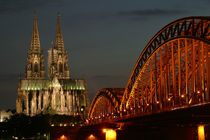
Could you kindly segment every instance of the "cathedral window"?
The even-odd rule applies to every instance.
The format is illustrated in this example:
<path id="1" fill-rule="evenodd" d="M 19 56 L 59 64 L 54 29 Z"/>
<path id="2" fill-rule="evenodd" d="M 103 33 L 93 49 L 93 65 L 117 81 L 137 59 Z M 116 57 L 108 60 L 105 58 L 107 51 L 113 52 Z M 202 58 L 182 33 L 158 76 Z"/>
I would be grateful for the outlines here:
<path id="1" fill-rule="evenodd" d="M 38 72 L 38 63 L 35 63 L 34 66 L 34 72 Z"/>
<path id="2" fill-rule="evenodd" d="M 60 62 L 59 67 L 59 72 L 63 72 L 63 66 Z"/>

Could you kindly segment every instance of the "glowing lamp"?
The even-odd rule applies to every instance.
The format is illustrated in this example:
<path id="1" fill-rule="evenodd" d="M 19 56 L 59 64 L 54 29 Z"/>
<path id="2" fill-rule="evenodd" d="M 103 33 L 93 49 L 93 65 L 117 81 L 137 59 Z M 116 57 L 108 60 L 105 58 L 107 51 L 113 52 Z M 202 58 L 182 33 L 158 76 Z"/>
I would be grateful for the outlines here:
<path id="1" fill-rule="evenodd" d="M 103 131 L 105 134 L 106 140 L 116 140 L 117 134 L 116 136 L 116 131 L 111 129 L 103 129 Z"/>
<path id="2" fill-rule="evenodd" d="M 64 135 L 63 134 L 60 138 L 60 140 L 67 140 L 67 137 Z"/>
<path id="3" fill-rule="evenodd" d="M 205 140 L 205 136 L 204 125 L 199 125 L 198 128 L 198 140 Z"/>
<path id="4" fill-rule="evenodd" d="M 90 136 L 89 134 L 88 140 L 96 140 L 96 138 L 92 133 Z"/>

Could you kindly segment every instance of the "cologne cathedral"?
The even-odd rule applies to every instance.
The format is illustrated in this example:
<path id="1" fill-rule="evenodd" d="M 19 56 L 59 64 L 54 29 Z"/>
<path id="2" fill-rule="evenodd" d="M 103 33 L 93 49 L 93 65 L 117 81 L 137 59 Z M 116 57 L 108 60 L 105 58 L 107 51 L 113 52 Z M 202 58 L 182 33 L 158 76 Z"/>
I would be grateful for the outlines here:
<path id="1" fill-rule="evenodd" d="M 55 43 L 51 43 L 51 47 L 48 51 L 48 72 L 47 77 L 45 71 L 44 58 L 44 54 L 40 46 L 40 42 L 37 21 L 36 17 L 36 13 L 34 13 L 33 27 L 32 34 L 31 44 L 27 54 L 27 59 L 25 71 L 25 77 L 19 79 L 18 84 L 18 93 L 16 101 L 16 109 L 17 113 L 23 113 L 27 115 L 33 116 L 38 114 L 47 112 L 50 113 L 52 112 L 57 114 L 68 115 L 82 115 L 86 116 L 88 112 L 89 106 L 89 101 L 86 83 L 85 79 L 70 79 L 70 71 L 68 63 L 68 53 L 64 46 L 62 31 L 61 26 L 60 15 L 58 12 Z"/>

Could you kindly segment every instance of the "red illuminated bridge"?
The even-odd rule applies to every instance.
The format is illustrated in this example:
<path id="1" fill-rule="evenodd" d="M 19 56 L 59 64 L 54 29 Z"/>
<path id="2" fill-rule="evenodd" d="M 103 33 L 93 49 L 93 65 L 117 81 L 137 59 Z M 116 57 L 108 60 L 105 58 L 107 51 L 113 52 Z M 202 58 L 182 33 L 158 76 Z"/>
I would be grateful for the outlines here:
<path id="1" fill-rule="evenodd" d="M 92 102 L 86 122 L 88 126 L 105 123 L 109 123 L 132 122 L 144 117 L 148 118 L 155 115 L 161 114 L 164 116 L 173 116 L 174 110 L 177 114 L 181 114 L 189 112 L 187 115 L 192 116 L 191 112 L 198 113 L 202 110 L 206 110 L 206 107 L 209 106 L 210 100 L 210 17 L 188 17 L 186 18 L 179 19 L 165 26 L 158 32 L 153 37 L 146 46 L 140 55 L 133 69 L 125 89 L 113 88 L 102 89 L 97 92 Z M 210 112 L 203 115 L 210 115 Z M 200 118 L 196 120 L 200 122 Z"/>

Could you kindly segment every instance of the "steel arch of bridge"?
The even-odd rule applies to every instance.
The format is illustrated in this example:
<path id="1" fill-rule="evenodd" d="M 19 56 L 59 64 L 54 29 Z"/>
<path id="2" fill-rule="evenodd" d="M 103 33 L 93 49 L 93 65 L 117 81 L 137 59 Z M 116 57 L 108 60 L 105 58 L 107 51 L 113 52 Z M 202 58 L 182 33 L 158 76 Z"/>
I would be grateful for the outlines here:
<path id="1" fill-rule="evenodd" d="M 125 108 L 129 103 L 128 99 L 129 100 L 131 99 L 130 94 L 136 90 L 134 85 L 137 84 L 137 77 L 140 75 L 141 71 L 146 64 L 149 59 L 155 54 L 159 48 L 168 42 L 173 41 L 171 40 L 176 40 L 180 41 L 181 38 L 186 39 L 188 38 L 191 39 L 197 40 L 205 43 L 206 44 L 210 44 L 210 29 L 209 31 L 210 25 L 210 17 L 189 17 L 185 18 L 179 19 L 167 25 L 160 30 L 149 42 L 142 52 L 134 67 L 126 87 L 125 91 L 121 104 L 121 108 Z M 206 47 L 206 52 L 205 57 L 206 55 L 207 59 L 208 64 L 209 64 L 209 58 L 208 54 L 209 50 L 209 46 Z M 207 71 L 208 83 L 207 87 L 209 87 L 209 71 L 208 73 Z M 208 96 L 209 94 L 209 88 L 208 89 Z M 206 66 L 209 67 L 208 65 Z"/>
<path id="2" fill-rule="evenodd" d="M 110 98 L 110 93 L 104 89 L 98 91 L 91 105 L 88 117 L 94 119 L 94 117 L 100 116 L 100 111 L 93 115 L 94 109 L 95 111 L 102 96 L 108 99 L 114 108 L 121 108 L 118 110 L 114 110 L 114 116 L 120 117 L 127 116 L 133 116 L 133 114 L 141 115 L 169 110 L 179 107 L 184 107 L 196 104 L 210 102 L 210 17 L 188 17 L 186 18 L 179 19 L 162 28 L 149 42 L 140 55 L 134 67 L 124 91 L 122 99 L 114 103 L 114 98 Z"/>
<path id="3" fill-rule="evenodd" d="M 123 95 L 124 89 L 122 88 L 104 88 L 106 89 L 102 89 L 97 92 L 91 104 L 90 109 L 88 114 L 88 118 L 102 117 L 103 115 L 107 115 L 112 113 L 118 107 L 119 107 L 122 95 Z M 121 97 L 120 95 L 121 93 Z"/>

